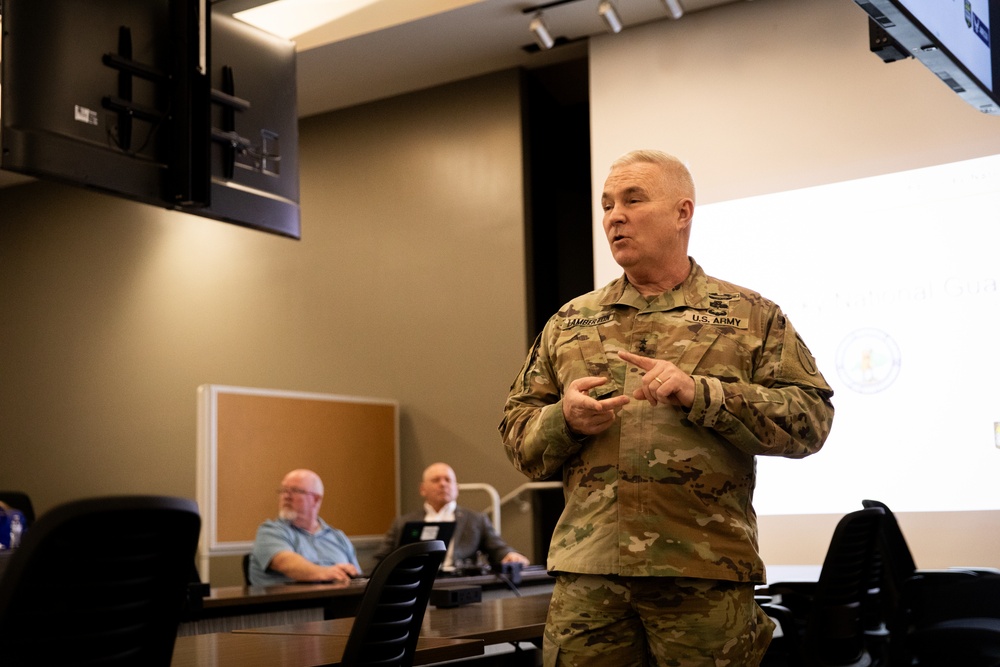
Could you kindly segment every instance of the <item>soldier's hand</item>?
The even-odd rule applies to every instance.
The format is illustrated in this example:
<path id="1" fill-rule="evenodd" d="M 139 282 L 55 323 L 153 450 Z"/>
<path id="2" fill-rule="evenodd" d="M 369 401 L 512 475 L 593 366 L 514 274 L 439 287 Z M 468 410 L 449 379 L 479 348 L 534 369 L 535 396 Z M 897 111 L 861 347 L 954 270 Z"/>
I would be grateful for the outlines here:
<path id="1" fill-rule="evenodd" d="M 641 387 L 633 392 L 633 397 L 639 400 L 647 400 L 653 407 L 663 402 L 690 408 L 694 400 L 695 386 L 693 378 L 670 362 L 637 355 L 626 351 L 618 351 L 618 356 L 626 362 L 637 366 L 644 371 Z"/>
<path id="2" fill-rule="evenodd" d="M 562 401 L 563 414 L 567 424 L 572 432 L 582 435 L 595 435 L 607 430 L 614 422 L 618 410 L 630 401 L 629 397 L 624 395 L 598 400 L 588 394 L 590 389 L 606 384 L 607 379 L 599 377 L 585 377 L 573 381 L 565 391 Z"/>

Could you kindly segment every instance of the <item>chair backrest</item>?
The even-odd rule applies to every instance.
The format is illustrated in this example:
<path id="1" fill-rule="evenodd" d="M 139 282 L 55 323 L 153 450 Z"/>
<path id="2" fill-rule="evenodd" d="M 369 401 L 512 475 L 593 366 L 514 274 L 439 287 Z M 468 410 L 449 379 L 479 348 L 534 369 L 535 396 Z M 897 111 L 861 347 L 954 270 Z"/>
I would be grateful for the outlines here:
<path id="1" fill-rule="evenodd" d="M 892 569 L 894 577 L 901 582 L 906 580 L 916 572 L 916 565 L 909 547 L 895 516 L 888 506 L 881 501 L 866 499 L 861 502 L 864 508 L 879 508 L 883 510 L 884 516 L 880 546 L 886 567 Z"/>
<path id="2" fill-rule="evenodd" d="M 879 507 L 852 512 L 841 518 L 831 539 L 815 590 L 806 624 L 803 650 L 807 664 L 836 665 L 869 665 L 862 615 L 862 604 L 872 577 L 873 555 L 885 513 Z"/>
<path id="3" fill-rule="evenodd" d="M 242 556 L 241 562 L 244 584 L 248 586 L 251 585 L 250 574 L 250 560 L 251 554 L 247 553 Z"/>
<path id="4" fill-rule="evenodd" d="M 916 572 L 916 566 L 911 552 L 895 516 L 886 504 L 876 500 L 866 499 L 861 502 L 864 508 L 880 508 L 884 514 L 881 531 L 876 545 L 875 564 L 866 611 L 869 617 L 869 625 L 879 623 L 898 639 L 889 642 L 890 651 L 897 652 L 902 649 L 902 643 L 898 638 L 904 634 L 905 620 L 900 614 L 905 584 Z"/>
<path id="5" fill-rule="evenodd" d="M 891 665 L 925 665 L 1000 666 L 1000 599 L 1000 575 L 994 571 L 977 568 L 953 568 L 923 572 L 917 569 L 913 556 L 895 516 L 884 503 L 874 500 L 862 500 L 864 507 L 880 507 L 885 513 L 879 547 L 884 559 L 883 606 L 890 637 L 889 648 Z"/>
<path id="6" fill-rule="evenodd" d="M 35 521 L 35 514 L 30 497 L 26 493 L 19 491 L 6 491 L 0 490 L 0 501 L 15 509 L 20 510 L 24 516 L 26 526 L 30 526 Z"/>
<path id="7" fill-rule="evenodd" d="M 378 563 L 369 580 L 344 651 L 343 665 L 379 665 L 406 667 L 412 664 L 417 641 L 435 577 L 445 556 L 446 548 L 442 541 L 434 540 L 401 546 Z"/>
<path id="8" fill-rule="evenodd" d="M 63 504 L 40 516 L 13 555 L 0 581 L 0 641 L 4 664 L 65 666 L 100 665 L 109 667 L 129 665 L 169 667 L 198 541 L 200 520 L 195 502 L 185 499 L 156 496 L 120 496 L 80 500 Z"/>

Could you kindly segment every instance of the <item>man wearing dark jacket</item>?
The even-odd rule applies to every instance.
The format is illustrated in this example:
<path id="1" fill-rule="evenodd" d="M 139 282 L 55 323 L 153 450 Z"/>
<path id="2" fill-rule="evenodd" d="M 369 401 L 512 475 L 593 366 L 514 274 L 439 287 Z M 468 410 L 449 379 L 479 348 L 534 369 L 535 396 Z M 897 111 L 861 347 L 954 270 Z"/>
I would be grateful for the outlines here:
<path id="1" fill-rule="evenodd" d="M 424 471 L 419 493 L 425 500 L 423 510 L 397 517 L 386 534 L 382 545 L 374 557 L 378 562 L 398 546 L 400 535 L 405 523 L 421 521 L 456 522 L 455 530 L 443 566 L 444 571 L 475 564 L 479 553 L 485 554 L 492 566 L 513 562 L 528 565 L 528 559 L 506 544 L 493 527 L 488 517 L 482 513 L 457 506 L 458 485 L 455 473 L 451 467 L 444 463 L 434 463 Z"/>

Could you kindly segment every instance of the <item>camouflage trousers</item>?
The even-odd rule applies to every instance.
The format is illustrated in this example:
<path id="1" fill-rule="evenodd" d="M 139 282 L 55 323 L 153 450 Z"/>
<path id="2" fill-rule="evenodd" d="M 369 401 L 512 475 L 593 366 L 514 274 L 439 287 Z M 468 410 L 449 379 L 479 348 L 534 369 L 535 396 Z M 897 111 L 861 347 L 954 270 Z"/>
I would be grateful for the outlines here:
<path id="1" fill-rule="evenodd" d="M 656 665 L 660 667 L 755 667 L 760 664 L 771 638 L 774 624 L 754 602 L 754 584 L 698 579 L 662 577 L 628 577 L 563 573 L 558 576 L 548 614 L 543 642 L 545 667 L 636 666 Z"/>

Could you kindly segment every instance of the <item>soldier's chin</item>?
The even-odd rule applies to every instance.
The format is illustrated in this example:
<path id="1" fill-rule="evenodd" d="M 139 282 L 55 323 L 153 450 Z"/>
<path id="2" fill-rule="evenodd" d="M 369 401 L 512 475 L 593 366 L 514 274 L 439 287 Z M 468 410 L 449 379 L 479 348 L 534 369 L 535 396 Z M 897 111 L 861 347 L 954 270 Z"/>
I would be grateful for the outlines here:
<path id="1" fill-rule="evenodd" d="M 294 521 L 297 517 L 297 513 L 293 510 L 287 510 L 283 509 L 279 511 L 279 518 L 285 520 L 290 521 Z"/>

